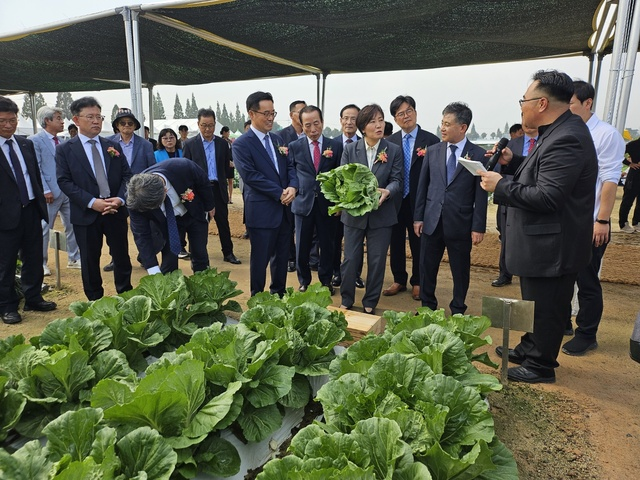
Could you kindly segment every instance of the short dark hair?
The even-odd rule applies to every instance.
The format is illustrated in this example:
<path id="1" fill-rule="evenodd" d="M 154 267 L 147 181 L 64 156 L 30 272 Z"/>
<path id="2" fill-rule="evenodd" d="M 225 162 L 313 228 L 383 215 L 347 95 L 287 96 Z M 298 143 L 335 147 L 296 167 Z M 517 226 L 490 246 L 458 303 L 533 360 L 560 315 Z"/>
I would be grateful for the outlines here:
<path id="1" fill-rule="evenodd" d="M 230 128 L 227 126 L 223 126 L 220 131 L 220 135 L 221 135 L 225 132 L 230 132 Z"/>
<path id="2" fill-rule="evenodd" d="M 306 101 L 302 100 L 295 100 L 297 101 L 293 101 L 289 106 L 289 112 L 293 112 L 295 109 L 296 105 L 301 104 L 307 105 Z"/>
<path id="3" fill-rule="evenodd" d="M 86 96 L 78 99 L 72 102 L 69 109 L 73 116 L 77 116 L 84 108 L 97 107 L 101 110 L 101 106 L 95 98 L 91 96 Z"/>
<path id="4" fill-rule="evenodd" d="M 574 93 L 578 100 L 582 103 L 588 99 L 595 99 L 595 91 L 594 87 L 590 84 L 581 80 L 577 80 L 573 82 L 574 89 Z"/>
<path id="5" fill-rule="evenodd" d="M 0 112 L 9 112 L 13 113 L 17 115 L 19 111 L 19 109 L 16 103 L 8 97 L 0 96 Z"/>
<path id="6" fill-rule="evenodd" d="M 71 123 L 67 128 L 68 132 L 71 132 L 71 130 L 75 129 L 77 132 L 78 128 L 75 124 Z"/>
<path id="7" fill-rule="evenodd" d="M 574 89 L 573 80 L 565 73 L 555 70 L 539 70 L 533 75 L 532 80 L 539 83 L 535 89 L 540 90 L 553 99 L 563 103 L 569 103 L 574 94 Z"/>
<path id="8" fill-rule="evenodd" d="M 244 128 L 246 129 L 246 127 L 251 125 L 251 121 L 250 119 L 246 121 L 245 120 L 243 127 Z"/>
<path id="9" fill-rule="evenodd" d="M 375 115 L 379 113 L 384 119 L 384 113 L 381 107 L 377 104 L 370 104 L 362 108 L 359 112 L 356 120 L 356 124 L 358 129 L 364 136 L 364 130 L 368 123 L 373 119 Z"/>
<path id="10" fill-rule="evenodd" d="M 323 115 L 321 109 L 316 106 L 312 105 L 307 105 L 302 109 L 300 110 L 299 115 L 300 122 L 302 123 L 302 115 L 303 113 L 307 113 L 318 112 L 321 122 L 324 122 L 323 117 Z"/>
<path id="11" fill-rule="evenodd" d="M 384 134 L 385 137 L 389 136 L 393 134 L 393 124 L 390 122 L 389 121 L 385 121 L 385 125 Z"/>
<path id="12" fill-rule="evenodd" d="M 178 135 L 170 128 L 164 128 L 159 132 L 157 144 L 157 148 L 158 150 L 162 150 L 166 149 L 162 142 L 162 137 L 164 137 L 167 133 L 171 133 L 175 138 L 176 136 L 177 145 L 176 143 L 176 148 L 180 148 L 179 143 L 180 141 Z"/>
<path id="13" fill-rule="evenodd" d="M 150 128 L 149 127 L 145 125 L 144 128 L 145 131 L 150 132 Z"/>
<path id="14" fill-rule="evenodd" d="M 360 112 L 360 108 L 357 105 L 353 104 L 349 104 L 345 106 L 340 110 L 340 117 L 342 117 L 343 113 L 346 109 L 355 109 L 359 112 Z"/>
<path id="15" fill-rule="evenodd" d="M 127 206 L 129 209 L 143 212 L 158 209 L 163 202 L 165 195 L 165 185 L 163 179 L 158 175 L 146 173 L 141 173 L 132 176 L 128 184 L 127 191 Z"/>
<path id="16" fill-rule="evenodd" d="M 404 103 L 408 103 L 415 111 L 416 105 L 415 100 L 411 96 L 399 95 L 391 102 L 390 107 L 390 113 L 394 118 L 400 106 Z"/>
<path id="17" fill-rule="evenodd" d="M 514 124 L 509 128 L 509 133 L 512 134 L 518 132 L 518 131 L 523 129 L 523 128 L 522 124 L 518 123 Z"/>
<path id="18" fill-rule="evenodd" d="M 187 125 L 180 125 L 178 128 L 179 131 L 183 131 L 186 130 L 188 132 L 189 129 Z"/>
<path id="19" fill-rule="evenodd" d="M 202 108 L 198 110 L 197 117 L 198 122 L 200 121 L 201 117 L 213 117 L 214 121 L 216 120 L 216 116 L 214 111 L 212 109 L 208 108 Z"/>
<path id="20" fill-rule="evenodd" d="M 273 102 L 273 98 L 271 94 L 267 92 L 258 91 L 253 93 L 247 97 L 246 106 L 247 112 L 259 109 L 259 103 L 266 100 Z"/>
<path id="21" fill-rule="evenodd" d="M 457 123 L 467 125 L 468 128 L 471 124 L 472 118 L 472 113 L 470 109 L 466 103 L 462 102 L 453 102 L 445 107 L 442 113 L 444 115 L 451 114 L 455 116 Z"/>

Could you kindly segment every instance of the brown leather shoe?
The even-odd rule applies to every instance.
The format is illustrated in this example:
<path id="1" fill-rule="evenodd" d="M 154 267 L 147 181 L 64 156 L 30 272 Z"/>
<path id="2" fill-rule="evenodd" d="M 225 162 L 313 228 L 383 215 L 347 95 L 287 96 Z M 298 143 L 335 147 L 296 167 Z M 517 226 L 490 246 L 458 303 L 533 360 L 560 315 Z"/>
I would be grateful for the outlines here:
<path id="1" fill-rule="evenodd" d="M 420 289 L 419 285 L 414 285 L 412 288 L 412 298 L 417 301 L 421 300 L 420 299 Z"/>
<path id="2" fill-rule="evenodd" d="M 405 291 L 407 290 L 406 286 L 404 286 L 398 283 L 394 282 L 395 283 L 392 283 L 390 287 L 386 289 L 382 292 L 384 296 L 393 296 L 399 293 L 400 292 Z"/>

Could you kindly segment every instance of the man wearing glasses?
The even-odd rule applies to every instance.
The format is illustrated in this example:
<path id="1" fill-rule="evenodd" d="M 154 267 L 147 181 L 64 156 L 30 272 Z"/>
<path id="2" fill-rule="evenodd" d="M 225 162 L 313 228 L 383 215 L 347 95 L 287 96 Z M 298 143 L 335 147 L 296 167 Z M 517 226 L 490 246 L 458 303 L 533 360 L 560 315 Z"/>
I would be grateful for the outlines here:
<path id="1" fill-rule="evenodd" d="M 131 274 L 132 268 L 128 251 L 128 213 L 125 204 L 126 185 L 131 176 L 129 164 L 119 143 L 100 137 L 104 118 L 101 113 L 101 106 L 94 97 L 82 97 L 69 105 L 75 123 L 80 131 L 77 136 L 62 144 L 56 149 L 56 160 L 58 184 L 71 201 L 71 219 L 80 250 L 82 279 L 85 294 L 89 300 L 96 300 L 105 295 L 100 272 L 100 261 L 104 236 L 109 245 L 114 265 L 114 278 L 117 294 L 131 289 Z"/>
<path id="2" fill-rule="evenodd" d="M 505 147 L 499 162 L 515 170 L 513 178 L 503 178 L 498 172 L 481 172 L 481 188 L 494 193 L 495 201 L 508 205 L 504 247 L 506 266 L 511 273 L 520 277 L 522 299 L 535 301 L 533 333 L 523 335 L 518 346 L 506 353 L 499 346 L 495 352 L 500 356 L 507 354 L 511 362 L 521 366 L 509 368 L 508 378 L 513 381 L 532 383 L 555 383 L 555 368 L 559 366 L 557 359 L 571 307 L 573 288 L 578 272 L 587 266 L 591 257 L 595 188 L 598 171 L 596 151 L 589 129 L 581 118 L 570 111 L 570 102 L 574 94 L 573 80 L 564 73 L 553 70 L 535 72 L 533 81 L 520 101 L 524 125 L 538 129 L 539 137 L 533 149 L 526 158 Z"/>
<path id="3" fill-rule="evenodd" d="M 247 228 L 251 245 L 250 270 L 250 288 L 252 296 L 264 290 L 266 282 L 266 268 L 271 263 L 271 277 L 270 292 L 284 295 L 286 286 L 287 268 L 291 226 L 286 211 L 286 206 L 290 205 L 297 193 L 298 181 L 294 166 L 287 158 L 288 150 L 280 136 L 271 132 L 277 113 L 274 109 L 273 98 L 269 92 L 255 92 L 247 97 L 246 106 L 251 122 L 249 130 L 234 142 L 234 163 L 244 181 L 244 193 Z"/>
<path id="4" fill-rule="evenodd" d="M 201 133 L 186 141 L 183 146 L 183 156 L 192 160 L 206 172 L 212 189 L 216 207 L 214 217 L 218 230 L 224 261 L 233 264 L 241 264 L 240 260 L 234 255 L 228 218 L 228 208 L 229 198 L 227 184 L 226 172 L 231 161 L 231 151 L 226 141 L 214 135 L 216 122 L 214 110 L 202 108 L 198 112 L 198 127 Z"/>

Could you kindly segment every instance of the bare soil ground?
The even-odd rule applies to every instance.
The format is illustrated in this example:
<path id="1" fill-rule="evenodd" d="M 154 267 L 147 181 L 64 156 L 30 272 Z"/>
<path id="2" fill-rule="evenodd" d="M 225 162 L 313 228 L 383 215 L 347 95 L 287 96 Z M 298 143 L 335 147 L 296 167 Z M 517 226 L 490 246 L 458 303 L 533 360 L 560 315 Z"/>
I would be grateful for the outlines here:
<path id="1" fill-rule="evenodd" d="M 602 272 L 605 307 L 598 338 L 599 348 L 583 357 L 571 357 L 560 353 L 556 384 L 535 386 L 512 384 L 490 398 L 498 435 L 515 455 L 522 479 L 571 479 L 584 480 L 597 479 L 612 480 L 637 478 L 640 466 L 640 365 L 628 359 L 629 339 L 640 304 L 640 234 L 620 234 L 614 217 L 612 240 L 606 252 Z M 495 209 L 490 207 L 486 240 L 472 252 L 471 287 L 468 296 L 469 314 L 481 314 L 482 296 L 498 296 L 519 299 L 520 295 L 517 277 L 512 285 L 498 289 L 489 284 L 497 275 L 499 243 L 495 229 Z M 45 298 L 58 302 L 58 309 L 52 313 L 22 312 L 24 321 L 16 326 L 0 324 L 0 338 L 22 332 L 26 338 L 39 334 L 47 323 L 54 319 L 71 316 L 68 307 L 71 302 L 84 299 L 79 270 L 69 270 L 62 267 L 62 288 L 52 290 Z M 232 265 L 223 262 L 215 227 L 211 227 L 209 246 L 211 265 L 221 270 L 229 270 L 232 278 L 244 292 L 238 299 L 244 306 L 249 296 L 249 241 L 240 238 L 244 230 L 242 223 L 242 199 L 236 190 L 230 210 L 230 223 L 235 245 L 235 253 L 242 261 L 242 265 Z M 409 310 L 419 307 L 407 291 L 394 297 L 382 297 L 378 309 Z M 451 298 L 452 284 L 448 263 L 442 262 L 437 292 L 441 305 L 446 306 Z M 103 277 L 107 294 L 115 294 L 112 275 L 104 272 Z M 147 272 L 134 261 L 133 285 Z M 55 286 L 54 254 L 50 252 L 50 267 L 54 275 L 44 280 Z M 501 330 L 490 329 L 489 334 L 497 345 L 501 338 Z M 186 275 L 191 273 L 189 261 L 181 261 L 181 266 Z M 289 286 L 298 287 L 295 273 L 289 273 Z M 109 262 L 107 245 L 103 250 L 102 265 Z M 511 345 L 517 344 L 519 333 L 512 332 Z M 385 284 L 393 282 L 388 268 Z M 66 266 L 66 253 L 61 255 L 61 265 Z M 494 360 L 499 361 L 491 346 L 489 351 Z M 334 297 L 334 306 L 341 303 L 337 293 Z M 498 376 L 498 371 L 482 369 Z M 359 290 L 356 306 L 362 294 Z M 522 252 L 529 256 L 536 252 Z"/>

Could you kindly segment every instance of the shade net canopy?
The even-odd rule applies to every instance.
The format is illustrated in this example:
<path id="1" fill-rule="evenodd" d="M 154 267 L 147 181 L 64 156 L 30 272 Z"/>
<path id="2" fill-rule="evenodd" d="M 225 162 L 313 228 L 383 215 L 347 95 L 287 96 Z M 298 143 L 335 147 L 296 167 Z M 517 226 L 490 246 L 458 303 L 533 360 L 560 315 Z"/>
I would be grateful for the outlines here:
<path id="1" fill-rule="evenodd" d="M 410 70 L 513 61 L 553 56 L 587 54 L 587 41 L 593 32 L 593 17 L 600 0 L 538 0 L 534 2 L 518 0 L 472 1 L 411 0 L 401 1 L 359 0 L 293 1 L 232 0 L 145 11 L 140 12 L 139 25 L 142 83 L 149 85 L 187 85 L 308 74 Z M 3 60 L 0 93 L 100 90 L 127 88 L 129 78 L 124 21 L 115 10 L 112 16 L 70 24 L 57 29 L 10 39 L 0 37 L 0 56 Z"/>

